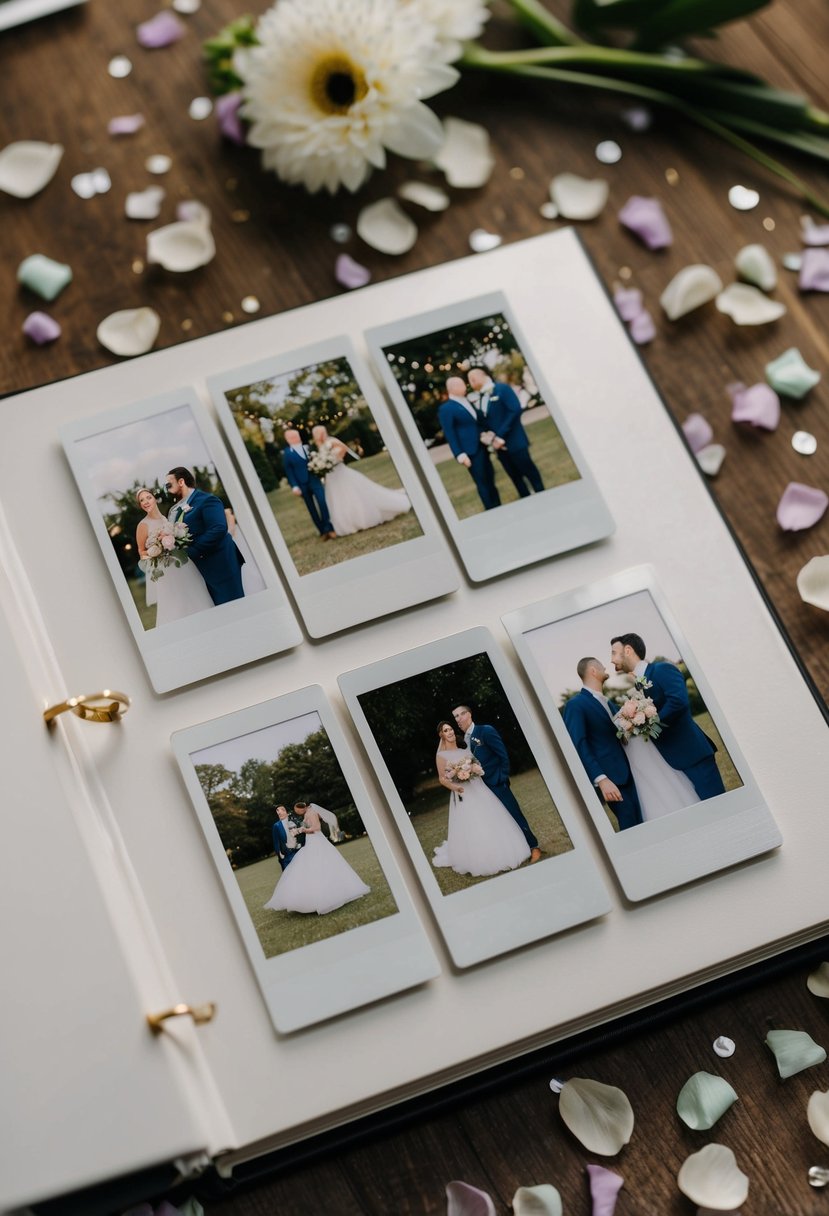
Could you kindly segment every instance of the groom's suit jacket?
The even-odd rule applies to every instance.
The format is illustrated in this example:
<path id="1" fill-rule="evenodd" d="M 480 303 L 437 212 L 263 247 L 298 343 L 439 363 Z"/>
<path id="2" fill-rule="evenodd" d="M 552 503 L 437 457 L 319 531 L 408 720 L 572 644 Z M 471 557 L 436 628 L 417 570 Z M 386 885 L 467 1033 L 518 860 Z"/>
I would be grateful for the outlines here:
<path id="1" fill-rule="evenodd" d="M 528 447 L 530 442 L 522 422 L 522 409 L 520 400 L 511 386 L 503 383 L 496 383 L 488 398 L 484 429 L 490 429 L 497 436 L 505 441 L 508 452 L 515 452 Z M 485 398 L 485 392 L 481 394 L 482 404 Z"/>
<path id="2" fill-rule="evenodd" d="M 618 737 L 610 715 L 597 698 L 586 688 L 582 688 L 578 694 L 567 701 L 562 711 L 565 726 L 575 746 L 589 779 L 594 785 L 597 778 L 604 775 L 616 785 L 622 795 L 622 803 L 612 803 L 611 807 L 619 822 L 620 830 L 642 822 L 641 808 L 624 747 Z M 596 786 L 600 800 L 601 793 Z"/>
<path id="3" fill-rule="evenodd" d="M 224 506 L 217 496 L 194 488 L 188 497 L 184 513 L 177 513 L 176 522 L 183 521 L 189 529 L 192 539 L 186 552 L 201 574 L 215 605 L 243 597 L 241 567 L 245 561 L 228 530 Z"/>
<path id="4" fill-rule="evenodd" d="M 464 453 L 472 459 L 478 451 L 483 451 L 480 441 L 482 427 L 474 413 L 467 409 L 458 401 L 448 397 L 438 408 L 438 419 L 449 447 L 456 458 Z"/>
<path id="5" fill-rule="evenodd" d="M 702 800 L 725 791 L 714 757 L 716 745 L 693 720 L 685 679 L 681 671 L 669 661 L 647 663 L 644 677 L 652 683 L 652 688 L 645 690 L 656 706 L 664 729 L 655 742 L 656 747 L 668 764 L 688 775 Z"/>
<path id="6" fill-rule="evenodd" d="M 297 453 L 294 448 L 289 446 L 284 448 L 282 454 L 284 471 L 290 486 L 302 489 L 308 487 L 312 479 L 319 480 L 314 474 L 309 471 L 307 460 Z"/>
<path id="7" fill-rule="evenodd" d="M 282 869 L 284 870 L 293 859 L 296 854 L 296 849 L 292 849 L 288 847 L 288 838 L 286 829 L 283 821 L 277 818 L 272 827 L 272 833 L 274 849 Z"/>

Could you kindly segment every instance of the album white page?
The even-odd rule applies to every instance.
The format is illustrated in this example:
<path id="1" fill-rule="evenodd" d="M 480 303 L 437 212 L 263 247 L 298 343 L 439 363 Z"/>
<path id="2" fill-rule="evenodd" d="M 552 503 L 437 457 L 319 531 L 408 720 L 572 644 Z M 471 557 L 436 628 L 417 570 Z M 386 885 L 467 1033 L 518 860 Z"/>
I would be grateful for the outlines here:
<path id="1" fill-rule="evenodd" d="M 210 1150 L 284 1142 L 634 1008 L 807 938 L 825 927 L 825 861 L 829 829 L 822 792 L 829 783 L 826 725 L 689 457 L 573 232 L 565 230 L 391 281 L 43 389 L 4 403 L 3 502 L 68 686 L 39 690 L 51 699 L 104 686 L 125 689 L 135 700 L 118 733 L 102 727 L 90 743 L 117 827 L 160 932 L 182 999 L 218 1002 L 218 1017 L 196 1032 L 232 1125 L 230 1142 L 217 1129 Z M 342 333 L 365 355 L 364 330 L 492 290 L 502 291 L 616 523 L 607 540 L 457 593 L 442 599 L 164 696 L 152 692 L 58 441 L 58 429 L 68 422 L 188 384 L 209 404 L 205 378 Z M 648 563 L 783 836 L 781 849 L 634 906 L 624 901 L 582 801 L 586 845 L 611 894 L 608 915 L 462 972 L 454 972 L 406 852 L 337 691 L 337 675 L 474 626 L 487 626 L 505 650 L 541 730 L 547 730 L 501 624 L 505 612 Z M 275 1035 L 169 746 L 173 732 L 316 682 L 323 687 L 341 720 L 388 839 L 443 968 L 429 984 L 292 1035 Z M 576 807 L 581 797 L 562 762 L 562 779 Z M 655 509 L 632 509 L 633 485 Z"/>

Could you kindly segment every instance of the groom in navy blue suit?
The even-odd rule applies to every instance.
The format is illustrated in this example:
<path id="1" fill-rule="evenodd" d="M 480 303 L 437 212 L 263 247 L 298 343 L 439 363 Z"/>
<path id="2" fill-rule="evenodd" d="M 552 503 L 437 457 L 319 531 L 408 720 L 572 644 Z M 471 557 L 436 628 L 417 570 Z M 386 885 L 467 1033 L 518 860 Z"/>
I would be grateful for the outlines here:
<path id="1" fill-rule="evenodd" d="M 522 405 L 512 386 L 502 382 L 495 384 L 483 368 L 472 368 L 468 374 L 469 386 L 479 395 L 477 404 L 483 419 L 484 434 L 491 433 L 493 448 L 502 466 L 514 485 L 520 497 L 528 497 L 531 491 L 540 492 L 544 490 L 541 474 L 529 454 L 530 442 L 522 421 Z"/>
<path id="2" fill-rule="evenodd" d="M 281 868 L 283 872 L 296 855 L 297 850 L 296 843 L 290 845 L 288 832 L 292 825 L 285 807 L 281 805 L 276 808 L 277 817 L 272 826 L 272 836 L 274 849 Z"/>
<path id="3" fill-rule="evenodd" d="M 168 517 L 172 523 L 184 522 L 189 530 L 192 538 L 186 553 L 202 576 L 213 603 L 218 605 L 244 597 L 241 568 L 245 560 L 229 532 L 224 507 L 220 499 L 215 495 L 196 488 L 194 476 L 187 468 L 177 467 L 167 472 L 166 487 L 175 500 Z"/>
<path id="4" fill-rule="evenodd" d="M 725 787 L 715 759 L 716 746 L 693 720 L 685 679 L 681 671 L 670 661 L 647 663 L 645 643 L 636 633 L 627 633 L 611 639 L 611 659 L 617 671 L 623 671 L 650 682 L 652 687 L 646 691 L 656 705 L 663 730 L 654 743 L 663 758 L 671 767 L 684 773 L 692 783 L 700 801 L 725 793 Z"/>
<path id="5" fill-rule="evenodd" d="M 489 453 L 482 443 L 483 415 L 466 399 L 466 384 L 461 377 L 450 377 L 446 383 L 447 398 L 438 408 L 438 419 L 445 438 L 455 459 L 467 469 L 472 477 L 484 509 L 488 510 L 501 505 Z"/>
<path id="6" fill-rule="evenodd" d="M 336 538 L 327 505 L 323 481 L 308 468 L 309 448 L 302 442 L 300 434 L 296 429 L 287 429 L 284 434 L 286 445 L 282 454 L 284 471 L 293 493 L 302 498 L 314 524 L 323 541 Z"/>
<path id="7" fill-rule="evenodd" d="M 603 693 L 603 686 L 609 675 L 601 662 L 593 657 L 584 657 L 577 663 L 577 671 L 583 686 L 579 693 L 568 700 L 562 710 L 564 722 L 587 774 L 600 799 L 607 803 L 616 818 L 620 831 L 642 823 L 641 807 L 628 760 L 612 719 L 614 710 Z"/>

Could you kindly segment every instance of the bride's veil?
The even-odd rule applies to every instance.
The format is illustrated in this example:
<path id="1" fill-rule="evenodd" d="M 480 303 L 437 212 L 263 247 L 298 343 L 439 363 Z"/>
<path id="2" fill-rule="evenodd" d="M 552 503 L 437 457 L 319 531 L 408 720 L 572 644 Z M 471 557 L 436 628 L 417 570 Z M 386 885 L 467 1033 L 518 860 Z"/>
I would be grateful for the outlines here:
<path id="1" fill-rule="evenodd" d="M 319 816 L 319 818 L 327 824 L 331 841 L 335 843 L 344 838 L 344 834 L 340 831 L 337 817 L 331 812 L 312 802 L 307 805 Z"/>

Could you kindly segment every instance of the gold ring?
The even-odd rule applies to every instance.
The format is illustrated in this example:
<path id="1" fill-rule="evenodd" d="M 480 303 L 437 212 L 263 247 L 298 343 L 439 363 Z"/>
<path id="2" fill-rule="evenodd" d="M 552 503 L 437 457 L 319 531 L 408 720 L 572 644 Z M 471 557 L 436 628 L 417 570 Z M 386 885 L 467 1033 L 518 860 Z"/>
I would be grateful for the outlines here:
<path id="1" fill-rule="evenodd" d="M 160 1034 L 164 1030 L 163 1022 L 170 1018 L 190 1015 L 195 1024 L 203 1024 L 211 1021 L 216 1014 L 216 1003 L 207 1003 L 196 1006 L 180 1003 L 158 1014 L 149 1014 L 145 1017 L 153 1034 Z"/>
<path id="2" fill-rule="evenodd" d="M 131 703 L 129 697 L 122 692 L 106 689 L 96 693 L 71 697 L 60 703 L 50 706 L 43 711 L 44 720 L 49 724 L 60 714 L 69 711 L 85 721 L 104 722 L 113 722 L 119 720 L 129 709 Z"/>

